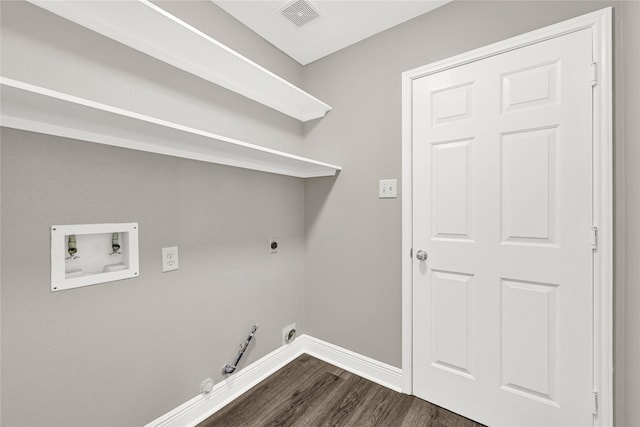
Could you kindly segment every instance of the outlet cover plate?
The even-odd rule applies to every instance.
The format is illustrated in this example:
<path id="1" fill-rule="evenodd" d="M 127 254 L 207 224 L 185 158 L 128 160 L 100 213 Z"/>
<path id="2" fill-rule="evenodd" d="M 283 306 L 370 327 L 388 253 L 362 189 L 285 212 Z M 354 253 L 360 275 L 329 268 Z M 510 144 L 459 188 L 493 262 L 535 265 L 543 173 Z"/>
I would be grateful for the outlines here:
<path id="1" fill-rule="evenodd" d="M 397 179 L 384 179 L 379 181 L 379 198 L 397 198 Z"/>
<path id="2" fill-rule="evenodd" d="M 292 342 L 296 335 L 296 325 L 297 324 L 293 323 L 283 328 L 282 333 L 282 345 L 284 345 L 288 344 Z M 291 340 L 287 341 L 287 338 L 292 330 L 294 331 Z"/>
<path id="3" fill-rule="evenodd" d="M 178 246 L 162 248 L 162 271 L 165 272 L 176 270 L 179 270 Z"/>

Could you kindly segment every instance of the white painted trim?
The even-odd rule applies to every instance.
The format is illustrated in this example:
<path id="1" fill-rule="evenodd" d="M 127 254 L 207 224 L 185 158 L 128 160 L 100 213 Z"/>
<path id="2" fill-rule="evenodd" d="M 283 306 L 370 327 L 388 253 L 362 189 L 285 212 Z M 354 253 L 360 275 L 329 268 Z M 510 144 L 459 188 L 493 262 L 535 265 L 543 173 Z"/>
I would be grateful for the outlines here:
<path id="1" fill-rule="evenodd" d="M 307 335 L 304 335 L 304 344 L 303 348 L 305 353 L 339 367 L 364 378 L 368 379 L 394 391 L 401 392 L 402 371 L 400 369 L 354 352 Z"/>
<path id="2" fill-rule="evenodd" d="M 412 134 L 412 79 L 403 74 L 402 83 L 402 151 L 401 155 L 402 161 L 402 182 L 403 190 L 402 198 L 401 251 L 401 266 L 402 276 L 401 280 L 402 294 L 402 368 L 403 373 L 402 388 L 404 393 L 413 394 L 413 278 L 412 274 L 413 228 L 412 216 L 413 200 Z"/>
<path id="3" fill-rule="evenodd" d="M 614 189 L 613 174 L 613 111 L 612 8 L 606 8 L 594 17 L 593 32 L 594 60 L 598 65 L 598 84 L 593 88 L 594 160 L 594 223 L 598 228 L 598 249 L 594 255 L 594 389 L 598 391 L 599 401 L 599 414 L 594 424 L 600 426 L 614 426 L 613 379 L 613 335 L 613 319 L 614 305 L 613 301 L 614 265 L 613 255 L 614 251 L 613 200 Z"/>
<path id="4" fill-rule="evenodd" d="M 305 340 L 302 335 L 289 345 L 282 346 L 248 366 L 240 370 L 214 386 L 212 392 L 198 395 L 164 415 L 149 423 L 144 427 L 179 427 L 194 426 L 203 421 L 248 390 L 299 356 L 304 353 L 303 348 Z"/>
<path id="5" fill-rule="evenodd" d="M 412 105 L 412 83 L 414 79 L 449 69 L 587 28 L 592 29 L 594 45 L 594 61 L 599 64 L 598 84 L 594 88 L 594 109 L 593 113 L 594 135 L 594 222 L 599 228 L 599 247 L 594 257 L 594 387 L 599 393 L 600 399 L 599 416 L 593 421 L 596 426 L 613 426 L 613 223 L 613 123 L 612 24 L 612 9 L 610 7 L 572 19 L 408 71 L 402 74 L 403 95 L 402 106 L 402 172 L 404 189 L 402 211 L 402 282 L 403 336 L 402 353 L 403 391 L 409 394 L 413 393 L 412 382 L 413 371 L 412 348 L 412 259 L 408 256 L 412 245 L 412 211 L 413 199 L 411 190 L 412 176 L 412 127 L 411 123 Z"/>
<path id="6" fill-rule="evenodd" d="M 31 3 L 107 37 L 185 71 L 302 121 L 306 121 L 323 117 L 330 110 L 330 106 L 256 63 L 241 55 L 218 41 L 147 0 L 106 2 L 29 0 Z"/>
<path id="7" fill-rule="evenodd" d="M 160 154 L 303 178 L 335 175 L 340 167 L 231 138 L 149 116 L 16 80 L 0 76 L 0 84 L 2 92 L 2 113 L 0 117 L 0 125 L 6 127 Z"/>
<path id="8" fill-rule="evenodd" d="M 498 42 L 439 61 L 432 63 L 402 73 L 403 79 L 413 80 L 427 75 L 440 72 L 510 51 L 584 29 L 590 28 L 595 29 L 600 22 L 602 15 L 611 14 L 611 8 L 609 7 L 543 28 Z"/>
<path id="9" fill-rule="evenodd" d="M 343 348 L 306 335 L 300 335 L 293 343 L 280 347 L 216 385 L 211 393 L 198 395 L 174 409 L 149 423 L 144 427 L 192 427 L 203 421 L 248 390 L 302 354 L 308 354 L 393 390 L 399 391 L 402 374 L 400 369 L 375 360 Z"/>

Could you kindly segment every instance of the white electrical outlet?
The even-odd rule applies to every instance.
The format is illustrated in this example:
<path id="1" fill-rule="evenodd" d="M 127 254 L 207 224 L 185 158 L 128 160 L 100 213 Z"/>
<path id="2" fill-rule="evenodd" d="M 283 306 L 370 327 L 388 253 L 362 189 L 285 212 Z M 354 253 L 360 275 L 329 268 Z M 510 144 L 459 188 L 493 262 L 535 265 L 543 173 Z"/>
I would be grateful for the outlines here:
<path id="1" fill-rule="evenodd" d="M 171 271 L 179 269 L 178 248 L 177 246 L 172 247 L 162 248 L 162 271 L 165 272 Z"/>
<path id="2" fill-rule="evenodd" d="M 379 198 L 397 198 L 397 179 L 385 179 L 379 181 Z"/>
<path id="3" fill-rule="evenodd" d="M 282 333 L 282 345 L 285 345 L 291 343 L 294 339 L 296 335 L 296 324 L 294 323 L 283 328 Z"/>

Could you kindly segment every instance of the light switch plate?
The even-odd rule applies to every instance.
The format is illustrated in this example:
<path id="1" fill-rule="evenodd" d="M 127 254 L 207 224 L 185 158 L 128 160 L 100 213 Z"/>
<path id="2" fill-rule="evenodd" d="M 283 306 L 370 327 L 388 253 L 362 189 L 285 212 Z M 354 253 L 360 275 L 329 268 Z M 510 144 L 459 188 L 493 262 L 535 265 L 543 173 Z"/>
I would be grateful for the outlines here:
<path id="1" fill-rule="evenodd" d="M 379 181 L 379 198 L 397 198 L 397 179 L 384 179 Z"/>
<path id="2" fill-rule="evenodd" d="M 171 271 L 179 269 L 178 248 L 177 246 L 172 247 L 162 248 L 162 271 L 165 272 Z"/>

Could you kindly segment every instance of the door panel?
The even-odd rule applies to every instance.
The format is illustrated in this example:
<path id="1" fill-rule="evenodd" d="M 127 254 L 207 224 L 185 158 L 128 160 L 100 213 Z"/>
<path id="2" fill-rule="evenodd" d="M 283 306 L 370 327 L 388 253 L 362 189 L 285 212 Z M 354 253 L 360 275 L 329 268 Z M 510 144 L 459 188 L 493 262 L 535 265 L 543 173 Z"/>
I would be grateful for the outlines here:
<path id="1" fill-rule="evenodd" d="M 556 208 L 557 180 L 556 175 L 557 137 L 557 126 L 514 132 L 501 136 L 500 152 L 501 158 L 501 193 L 503 242 L 518 242 L 525 244 L 553 243 L 557 213 Z"/>
<path id="2" fill-rule="evenodd" d="M 471 320 L 469 299 L 471 291 L 472 275 L 440 271 L 432 271 L 432 288 L 431 327 L 434 333 L 431 361 L 433 366 L 464 376 L 473 378 L 471 366 L 472 357 L 471 350 Z"/>
<path id="3" fill-rule="evenodd" d="M 592 142 L 590 65 L 592 61 L 591 30 L 583 30 L 416 79 L 413 83 L 413 248 L 426 250 L 430 256 L 425 263 L 414 259 L 413 280 L 413 354 L 414 392 L 417 396 L 488 425 L 523 426 L 591 426 L 592 342 L 592 250 L 589 242 L 592 222 Z"/>
<path id="4" fill-rule="evenodd" d="M 469 187 L 470 171 L 470 154 L 471 140 L 448 141 L 432 145 L 432 188 L 433 226 L 434 238 L 470 239 L 470 227 L 471 223 L 470 212 L 470 191 Z"/>
<path id="5" fill-rule="evenodd" d="M 539 283 L 502 279 L 501 324 L 502 371 L 501 376 L 501 388 L 537 400 L 541 399 L 557 406 L 555 399 L 555 392 L 557 376 L 556 369 L 556 352 L 557 308 L 556 299 L 558 286 L 553 284 Z"/>

